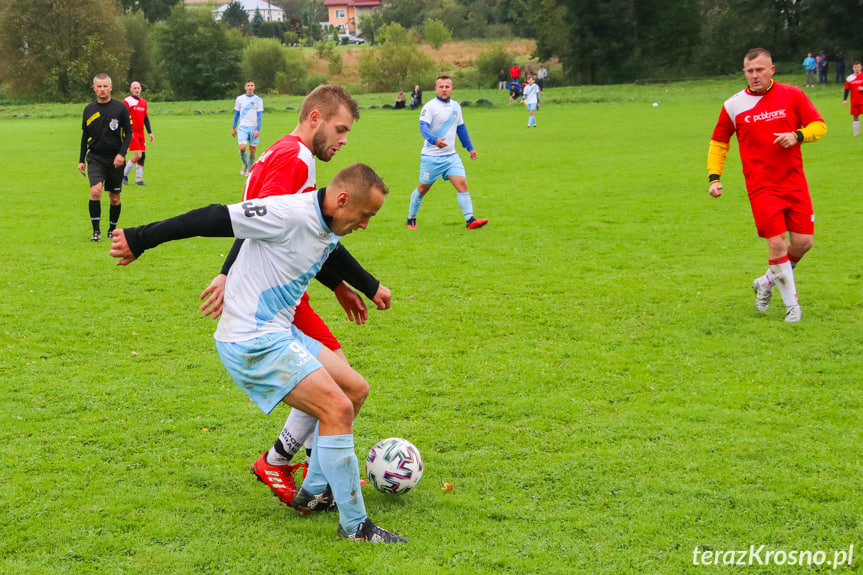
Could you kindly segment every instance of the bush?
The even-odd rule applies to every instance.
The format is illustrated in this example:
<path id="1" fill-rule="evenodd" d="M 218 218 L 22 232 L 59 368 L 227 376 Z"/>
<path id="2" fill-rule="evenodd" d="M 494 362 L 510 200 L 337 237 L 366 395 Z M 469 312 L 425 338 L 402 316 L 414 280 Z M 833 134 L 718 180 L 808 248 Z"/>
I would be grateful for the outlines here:
<path id="1" fill-rule="evenodd" d="M 477 58 L 475 63 L 476 71 L 476 87 L 490 88 L 497 87 L 499 71 L 503 70 L 507 73 L 515 59 L 514 55 L 505 49 L 503 44 L 494 44 L 491 50 L 480 53 Z"/>
<path id="2" fill-rule="evenodd" d="M 278 88 L 276 78 L 280 72 L 283 86 L 286 81 L 290 84 L 305 78 L 307 73 L 305 61 L 300 51 L 284 48 L 278 40 L 255 38 L 249 40 L 243 53 L 243 70 L 244 78 L 253 80 L 258 90 L 263 93 Z"/>

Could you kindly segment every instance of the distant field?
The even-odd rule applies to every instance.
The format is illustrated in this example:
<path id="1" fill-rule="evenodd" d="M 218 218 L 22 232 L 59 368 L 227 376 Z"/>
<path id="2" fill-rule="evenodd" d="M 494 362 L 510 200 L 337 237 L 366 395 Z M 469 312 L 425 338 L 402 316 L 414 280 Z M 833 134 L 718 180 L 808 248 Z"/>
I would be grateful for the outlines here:
<path id="1" fill-rule="evenodd" d="M 341 339 L 351 363 L 369 379 L 373 391 L 355 426 L 359 458 L 379 439 L 402 435 L 416 444 L 426 460 L 426 475 L 415 490 L 399 499 L 365 491 L 372 519 L 412 540 L 407 546 L 374 547 L 340 541 L 334 515 L 302 517 L 280 505 L 247 471 L 253 460 L 271 444 L 288 413 L 281 407 L 267 418 L 250 404 L 221 367 L 211 338 L 215 323 L 199 318 L 197 296 L 220 267 L 230 241 L 198 238 L 159 247 L 128 268 L 114 267 L 106 243 L 90 244 L 86 181 L 76 171 L 82 105 L 18 108 L 0 113 L 0 151 L 5 172 L 0 189 L 0 382 L 0 572 L 21 574 L 92 573 L 424 573 L 541 574 L 701 573 L 712 568 L 693 564 L 693 550 L 826 551 L 863 545 L 862 437 L 863 247 L 851 238 L 863 223 L 857 170 L 863 139 L 853 137 L 839 87 L 812 92 L 830 130 L 825 139 L 803 149 L 817 216 L 815 247 L 796 270 L 804 322 L 786 326 L 777 307 L 764 316 L 754 310 L 751 280 L 766 269 L 766 250 L 752 224 L 735 145 L 729 157 L 723 199 L 708 197 L 705 162 L 708 142 L 722 103 L 742 81 L 700 83 L 547 90 L 536 129 L 527 130 L 524 106 L 506 104 L 502 92 L 455 91 L 456 99 L 490 98 L 496 107 L 464 109 L 479 160 L 465 163 L 477 215 L 492 220 L 483 230 L 467 232 L 450 184 L 436 183 L 421 209 L 417 231 L 404 229 L 409 194 L 417 183 L 420 144 L 416 112 L 364 109 L 344 150 L 317 170 L 319 186 L 349 162 L 368 162 L 387 180 L 392 193 L 369 229 L 346 238 L 345 245 L 394 292 L 392 311 L 371 311 L 367 326 L 351 325 L 323 286 L 312 285 L 312 303 Z M 120 226 L 142 224 L 214 202 L 237 202 L 243 185 L 226 102 L 153 105 L 154 142 L 148 151 L 145 188 L 126 189 Z M 261 148 L 293 129 L 298 99 L 269 98 Z M 797 568 L 755 565 L 745 573 L 797 572 Z M 862 552 L 836 572 L 863 572 Z M 391 95 L 360 96 L 363 107 L 390 102 Z"/>

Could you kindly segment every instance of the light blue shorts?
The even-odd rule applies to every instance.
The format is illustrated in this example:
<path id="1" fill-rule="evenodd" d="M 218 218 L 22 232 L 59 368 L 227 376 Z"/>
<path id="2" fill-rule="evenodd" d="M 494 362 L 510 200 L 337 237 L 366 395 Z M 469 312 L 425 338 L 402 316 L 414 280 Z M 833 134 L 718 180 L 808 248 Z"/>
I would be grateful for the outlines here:
<path id="1" fill-rule="evenodd" d="M 238 143 L 248 143 L 252 145 L 257 145 L 259 142 L 259 137 L 253 137 L 253 133 L 258 128 L 255 126 L 239 126 L 237 129 L 237 139 Z"/>
<path id="2" fill-rule="evenodd" d="M 317 358 L 321 350 L 321 344 L 303 334 L 293 325 L 291 333 L 269 333 L 248 341 L 238 342 L 216 342 L 217 351 L 224 365 L 234 381 L 254 402 L 263 411 L 268 414 L 306 377 L 314 371 L 323 367 Z"/>
<path id="3" fill-rule="evenodd" d="M 433 184 L 437 179 L 443 177 L 445 181 L 450 176 L 459 176 L 466 177 L 466 172 L 462 161 L 459 155 L 457 153 L 444 156 L 433 156 L 421 155 L 420 175 L 419 179 L 422 184 Z"/>
<path id="4" fill-rule="evenodd" d="M 527 110 L 529 111 L 533 111 L 537 110 L 537 104 L 535 103 L 531 103 L 527 104 Z"/>

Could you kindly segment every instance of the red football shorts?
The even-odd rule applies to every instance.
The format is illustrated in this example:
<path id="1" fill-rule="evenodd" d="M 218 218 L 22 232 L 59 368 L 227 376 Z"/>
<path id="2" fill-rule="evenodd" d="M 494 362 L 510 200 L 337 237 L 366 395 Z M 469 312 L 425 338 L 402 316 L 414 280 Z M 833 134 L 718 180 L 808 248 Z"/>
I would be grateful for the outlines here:
<path id="1" fill-rule="evenodd" d="M 132 140 L 128 149 L 131 151 L 146 151 L 146 139 L 144 135 L 133 132 Z"/>
<path id="2" fill-rule="evenodd" d="M 810 194 L 805 190 L 785 191 L 768 189 L 759 191 L 749 197 L 759 237 L 768 238 L 782 234 L 788 231 L 801 234 L 814 234 L 814 214 Z"/>
<path id="3" fill-rule="evenodd" d="M 850 114 L 856 116 L 863 114 L 863 103 L 857 103 L 855 104 L 851 104 L 850 107 Z"/>
<path id="4" fill-rule="evenodd" d="M 293 324 L 307 336 L 319 342 L 330 350 L 336 350 L 342 347 L 341 345 L 321 318 L 310 306 L 308 293 L 304 293 L 299 303 L 295 309 Z"/>

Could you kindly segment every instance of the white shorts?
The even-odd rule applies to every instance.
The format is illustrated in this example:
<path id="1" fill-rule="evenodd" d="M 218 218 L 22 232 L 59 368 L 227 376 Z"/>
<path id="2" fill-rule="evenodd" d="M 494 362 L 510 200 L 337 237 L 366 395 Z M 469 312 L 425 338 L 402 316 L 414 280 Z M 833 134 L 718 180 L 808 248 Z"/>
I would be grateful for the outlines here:
<path id="1" fill-rule="evenodd" d="M 323 367 L 317 358 L 322 348 L 321 344 L 305 335 L 292 325 L 292 333 L 279 332 L 266 334 L 250 340 L 239 342 L 216 342 L 217 351 L 224 365 L 234 381 L 253 401 L 262 410 L 268 414 L 305 378 L 314 371 Z"/>

